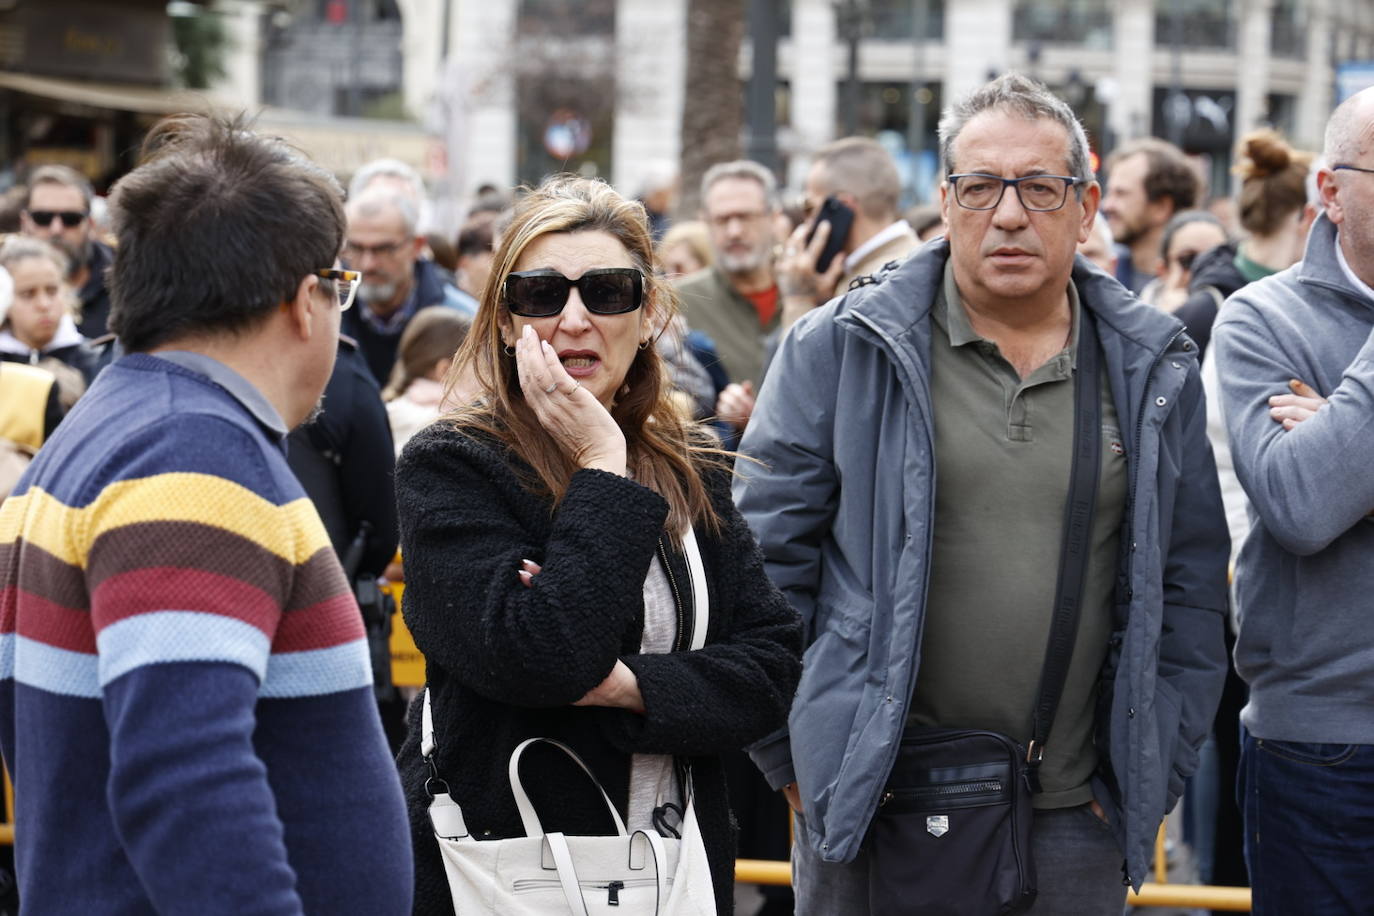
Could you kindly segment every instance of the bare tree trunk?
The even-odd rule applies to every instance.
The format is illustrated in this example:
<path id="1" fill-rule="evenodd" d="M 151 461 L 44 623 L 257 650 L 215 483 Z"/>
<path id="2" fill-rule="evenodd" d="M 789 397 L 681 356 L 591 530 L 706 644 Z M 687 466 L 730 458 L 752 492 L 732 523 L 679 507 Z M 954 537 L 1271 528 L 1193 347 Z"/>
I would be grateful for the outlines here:
<path id="1" fill-rule="evenodd" d="M 740 158 L 743 117 L 743 93 L 738 71 L 739 54 L 745 27 L 745 7 L 739 0 L 688 0 L 686 82 L 682 124 L 681 191 L 677 213 L 678 218 L 696 218 L 700 204 L 700 180 L 710 165 Z"/>

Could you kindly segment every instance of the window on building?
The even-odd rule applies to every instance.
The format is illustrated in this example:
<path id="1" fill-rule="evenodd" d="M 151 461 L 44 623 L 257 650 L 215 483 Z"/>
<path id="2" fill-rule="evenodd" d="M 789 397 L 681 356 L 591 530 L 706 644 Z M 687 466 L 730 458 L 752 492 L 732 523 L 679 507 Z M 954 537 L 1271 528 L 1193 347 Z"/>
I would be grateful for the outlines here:
<path id="1" fill-rule="evenodd" d="M 614 35 L 616 0 L 520 0 L 517 15 L 517 34 L 524 36 L 540 35 L 549 36 L 577 36 Z"/>
<path id="2" fill-rule="evenodd" d="M 1157 49 L 1182 48 L 1234 49 L 1236 27 L 1232 0 L 1161 0 L 1155 6 L 1155 44 Z"/>
<path id="3" fill-rule="evenodd" d="M 1072 44 L 1088 48 L 1109 49 L 1112 45 L 1113 18 L 1111 5 L 1104 0 L 1018 0 L 1013 10 L 1013 41 Z"/>
<path id="4" fill-rule="evenodd" d="M 885 81 L 861 83 L 857 131 L 859 135 L 875 137 L 892 153 L 897 162 L 904 189 L 903 205 L 932 199 L 938 187 L 938 148 L 937 127 L 942 105 L 942 86 L 937 82 L 913 84 L 909 82 Z M 920 148 L 913 150 L 913 115 L 919 120 Z M 837 112 L 835 136 L 843 136 L 846 132 L 842 110 Z M 843 105 L 845 85 L 842 81 L 837 87 L 837 97 Z"/>
<path id="5" fill-rule="evenodd" d="M 1286 137 L 1290 138 L 1294 137 L 1297 123 L 1297 98 L 1290 94 L 1272 93 L 1267 95 L 1267 103 L 1268 109 L 1266 119 L 1269 125 Z"/>
<path id="6" fill-rule="evenodd" d="M 1276 0 L 1273 9 L 1271 35 L 1271 52 L 1276 56 L 1298 59 L 1305 57 L 1307 36 L 1304 5 L 1297 0 Z"/>
<path id="7" fill-rule="evenodd" d="M 867 13 L 868 21 L 865 36 L 880 41 L 910 40 L 916 37 L 918 15 L 924 18 L 924 39 L 937 41 L 943 37 L 944 27 L 944 0 L 869 0 Z"/>

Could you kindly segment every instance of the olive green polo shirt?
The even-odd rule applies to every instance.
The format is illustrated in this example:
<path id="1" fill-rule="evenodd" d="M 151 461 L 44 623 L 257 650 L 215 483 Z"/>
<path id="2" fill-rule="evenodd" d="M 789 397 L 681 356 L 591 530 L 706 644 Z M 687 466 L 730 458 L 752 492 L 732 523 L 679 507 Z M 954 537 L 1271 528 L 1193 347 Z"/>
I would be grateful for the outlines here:
<path id="1" fill-rule="evenodd" d="M 931 385 L 934 417 L 936 480 L 933 550 L 918 675 L 909 721 L 917 725 L 995 730 L 1026 745 L 1031 736 L 1033 713 L 1053 611 L 1074 437 L 1074 376 L 1081 303 L 1072 284 L 1067 288 L 1073 315 L 1071 339 L 1062 351 L 1023 380 L 994 344 L 973 332 L 950 267 L 946 267 L 942 291 L 932 310 Z M 1090 538 L 1090 558 L 1076 643 L 1062 697 L 1046 744 L 1036 808 L 1066 807 L 1091 801 L 1090 780 L 1097 762 L 1092 735 L 1098 679 L 1110 638 L 1119 534 L 1127 491 L 1127 464 L 1122 436 L 1104 368 L 1101 380 L 1101 474 Z"/>

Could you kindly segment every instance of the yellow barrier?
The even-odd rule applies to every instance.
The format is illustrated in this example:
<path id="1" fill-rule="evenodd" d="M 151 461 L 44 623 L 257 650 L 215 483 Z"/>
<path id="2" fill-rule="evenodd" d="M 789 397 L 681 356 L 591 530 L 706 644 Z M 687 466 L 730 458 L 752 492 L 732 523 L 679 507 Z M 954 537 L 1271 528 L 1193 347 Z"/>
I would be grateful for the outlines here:
<path id="1" fill-rule="evenodd" d="M 1216 910 L 1247 912 L 1251 911 L 1251 891 L 1247 888 L 1239 888 L 1193 885 L 1145 883 L 1139 894 L 1128 893 L 1128 905 L 1140 907 L 1198 907 Z M 791 884 L 791 871 L 789 862 L 749 859 L 740 859 L 736 861 L 735 880 L 744 883 L 776 885 Z"/>
<path id="2" fill-rule="evenodd" d="M 383 591 L 391 595 L 395 602 L 396 611 L 393 615 L 391 633 L 389 642 L 392 664 L 392 683 L 398 687 L 423 687 L 425 683 L 424 660 L 403 620 L 400 610 L 405 586 L 401 583 L 387 583 Z"/>

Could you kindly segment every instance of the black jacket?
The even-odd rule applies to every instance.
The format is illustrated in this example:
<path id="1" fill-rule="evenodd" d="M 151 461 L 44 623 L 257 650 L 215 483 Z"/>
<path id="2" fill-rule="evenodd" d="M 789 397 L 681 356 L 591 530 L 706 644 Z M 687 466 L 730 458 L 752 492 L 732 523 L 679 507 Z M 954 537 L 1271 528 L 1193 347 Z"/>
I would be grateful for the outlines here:
<path id="1" fill-rule="evenodd" d="M 111 303 L 106 281 L 107 272 L 113 261 L 113 249 L 101 242 L 92 240 L 91 254 L 87 265 L 89 274 L 86 282 L 79 291 L 81 306 L 81 320 L 79 328 L 84 337 L 95 339 L 108 333 L 108 323 Z"/>
<path id="2" fill-rule="evenodd" d="M 394 556 L 398 539 L 393 479 L 394 449 L 387 413 L 379 389 L 354 341 L 341 335 L 335 365 L 324 392 L 322 410 L 315 419 L 294 429 L 289 435 L 288 462 L 317 509 L 341 563 L 365 522 L 371 527 L 355 569 L 349 570 L 351 580 L 362 574 L 380 576 Z"/>
<path id="3" fill-rule="evenodd" d="M 794 612 L 765 575 L 756 542 L 731 501 L 728 471 L 707 471 L 707 488 L 725 526 L 719 537 L 697 528 L 711 603 L 705 649 L 637 655 L 644 622 L 643 585 L 656 554 L 669 553 L 669 571 L 681 582 L 687 570 L 661 537 L 668 507 L 660 495 L 623 477 L 585 468 L 574 474 L 559 508 L 520 485 L 515 467 L 524 467 L 503 449 L 440 422 L 412 437 L 398 462 L 397 487 L 407 579 L 403 613 L 425 660 L 439 750 L 437 762 L 475 837 L 496 838 L 524 835 L 505 772 L 511 751 L 523 738 L 555 737 L 577 750 L 624 815 L 632 753 L 672 754 L 692 765 L 698 816 L 709 856 L 719 912 L 732 912 L 734 837 L 718 754 L 745 746 L 783 726 L 800 672 L 800 625 Z M 521 770 L 545 829 L 578 834 L 612 833 L 603 804 L 582 774 L 554 751 L 531 749 Z M 411 819 L 416 858 L 416 913 L 450 913 L 450 895 L 427 812 L 426 767 L 419 753 L 420 704 L 416 702 L 399 762 Z M 618 657 L 636 673 L 647 711 L 643 716 L 616 709 L 570 706 L 608 675 Z M 525 557 L 544 566 L 529 589 L 516 574 Z"/>
<path id="4" fill-rule="evenodd" d="M 1210 341 L 1211 329 L 1218 313 L 1218 299 L 1210 290 L 1215 288 L 1223 300 L 1248 283 L 1234 263 L 1239 243 L 1226 243 L 1198 255 L 1192 270 L 1188 298 L 1173 314 L 1186 325 L 1187 331 L 1199 348 L 1199 363 L 1205 354 Z"/>

